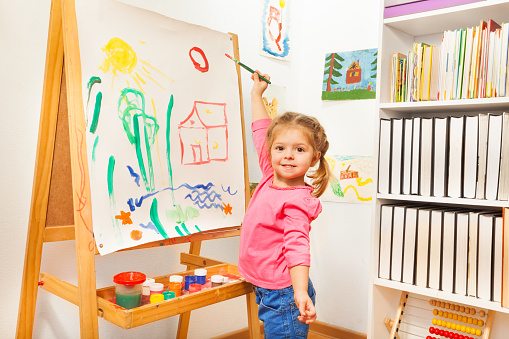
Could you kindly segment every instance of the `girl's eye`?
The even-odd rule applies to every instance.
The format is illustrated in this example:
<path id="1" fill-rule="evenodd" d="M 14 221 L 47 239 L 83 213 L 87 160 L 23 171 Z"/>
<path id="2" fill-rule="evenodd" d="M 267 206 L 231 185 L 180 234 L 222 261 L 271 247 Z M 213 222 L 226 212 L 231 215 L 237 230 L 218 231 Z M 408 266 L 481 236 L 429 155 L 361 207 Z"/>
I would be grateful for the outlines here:
<path id="1" fill-rule="evenodd" d="M 281 146 L 277 146 L 276 145 L 275 150 L 282 151 L 283 149 L 283 147 Z"/>
<path id="2" fill-rule="evenodd" d="M 301 147 L 299 147 L 295 150 L 297 150 L 297 152 L 304 152 L 304 149 Z"/>

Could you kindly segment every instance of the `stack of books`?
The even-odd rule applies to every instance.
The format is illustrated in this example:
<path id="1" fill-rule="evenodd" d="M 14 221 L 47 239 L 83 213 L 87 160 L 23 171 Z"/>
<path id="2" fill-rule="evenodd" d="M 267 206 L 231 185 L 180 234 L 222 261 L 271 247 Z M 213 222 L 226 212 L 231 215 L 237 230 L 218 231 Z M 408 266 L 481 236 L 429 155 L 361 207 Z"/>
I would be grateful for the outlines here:
<path id="1" fill-rule="evenodd" d="M 482 113 L 474 116 L 423 117 L 380 119 L 378 192 L 382 194 L 409 194 L 425 196 L 495 200 L 509 201 L 509 113 L 497 114 Z"/>
<path id="2" fill-rule="evenodd" d="M 458 29 L 444 32 L 440 46 L 435 46 L 424 43 L 414 43 L 412 50 L 405 53 L 392 53 L 391 93 L 390 102 L 400 102 L 467 99 L 506 96 L 509 80 L 507 76 L 509 36 L 509 24 L 505 23 L 499 24 L 491 19 L 487 21 L 481 21 L 479 26 L 463 29 Z"/>
<path id="3" fill-rule="evenodd" d="M 474 211 L 434 208 L 422 206 L 381 205 L 379 248 L 379 278 L 385 279 L 482 299 L 495 302 L 501 302 L 502 290 L 502 273 L 503 220 L 501 214 L 485 211 Z"/>

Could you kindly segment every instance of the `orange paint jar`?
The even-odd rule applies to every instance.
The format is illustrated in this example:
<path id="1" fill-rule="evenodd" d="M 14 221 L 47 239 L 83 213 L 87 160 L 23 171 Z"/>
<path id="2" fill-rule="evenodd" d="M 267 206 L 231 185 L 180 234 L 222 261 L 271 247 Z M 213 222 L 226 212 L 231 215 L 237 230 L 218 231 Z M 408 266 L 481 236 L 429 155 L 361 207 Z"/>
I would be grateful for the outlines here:
<path id="1" fill-rule="evenodd" d="M 171 282 L 170 281 L 168 290 L 175 293 L 175 297 L 181 296 L 181 294 L 182 284 L 178 282 Z"/>
<path id="2" fill-rule="evenodd" d="M 169 282 L 169 286 L 168 290 L 173 292 L 175 293 L 175 297 L 177 297 L 181 296 L 182 285 L 183 277 L 178 275 L 172 275 L 174 276 L 170 276 Z"/>

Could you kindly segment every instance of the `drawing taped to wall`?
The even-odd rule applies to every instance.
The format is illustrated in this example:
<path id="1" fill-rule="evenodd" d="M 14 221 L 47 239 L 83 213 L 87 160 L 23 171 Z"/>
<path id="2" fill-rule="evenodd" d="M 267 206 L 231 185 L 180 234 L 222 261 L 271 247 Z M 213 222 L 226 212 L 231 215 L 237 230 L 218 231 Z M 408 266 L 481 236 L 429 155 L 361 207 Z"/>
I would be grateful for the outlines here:
<path id="1" fill-rule="evenodd" d="M 334 179 L 330 181 L 329 185 L 322 197 L 323 201 L 358 203 L 371 203 L 374 192 L 373 179 L 372 179 L 374 171 L 373 160 L 373 156 L 363 156 L 353 155 L 349 156 L 331 155 L 326 157 L 334 175 Z"/>
<path id="2" fill-rule="evenodd" d="M 226 52 L 233 55 L 233 44 L 229 35 L 181 22 L 147 11 L 109 0 L 77 1 L 77 11 L 87 127 L 86 135 L 91 186 L 94 235 L 99 252 L 103 254 L 153 241 L 191 235 L 198 232 L 240 225 L 244 216 L 245 204 L 242 130 L 237 73 L 233 64 L 223 56 Z"/>
<path id="3" fill-rule="evenodd" d="M 263 100 L 265 107 L 270 118 L 272 119 L 278 115 L 286 112 L 286 86 L 279 86 L 272 84 L 266 88 L 266 90 L 263 94 L 262 100 Z"/>
<path id="4" fill-rule="evenodd" d="M 290 51 L 290 33 L 289 2 L 282 0 L 261 0 L 262 5 L 261 34 L 262 32 L 261 47 L 261 54 L 265 56 L 271 57 L 283 60 L 288 60 Z"/>
<path id="5" fill-rule="evenodd" d="M 377 55 L 377 49 L 368 49 L 355 51 L 334 53 L 327 53 L 325 59 L 322 89 L 322 100 L 348 100 L 373 99 L 376 97 Z"/>

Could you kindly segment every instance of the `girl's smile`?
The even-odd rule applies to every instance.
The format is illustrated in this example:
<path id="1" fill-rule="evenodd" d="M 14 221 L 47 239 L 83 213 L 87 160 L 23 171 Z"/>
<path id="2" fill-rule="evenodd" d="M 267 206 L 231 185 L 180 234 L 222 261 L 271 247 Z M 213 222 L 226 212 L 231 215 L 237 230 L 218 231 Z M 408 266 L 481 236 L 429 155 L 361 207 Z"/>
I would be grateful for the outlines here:
<path id="1" fill-rule="evenodd" d="M 306 173 L 310 167 L 314 166 L 319 158 L 319 153 L 317 156 L 307 137 L 299 127 L 281 130 L 275 139 L 270 151 L 271 163 L 274 170 L 274 178 L 273 185 L 280 187 L 292 187 L 305 185 L 304 178 Z"/>

